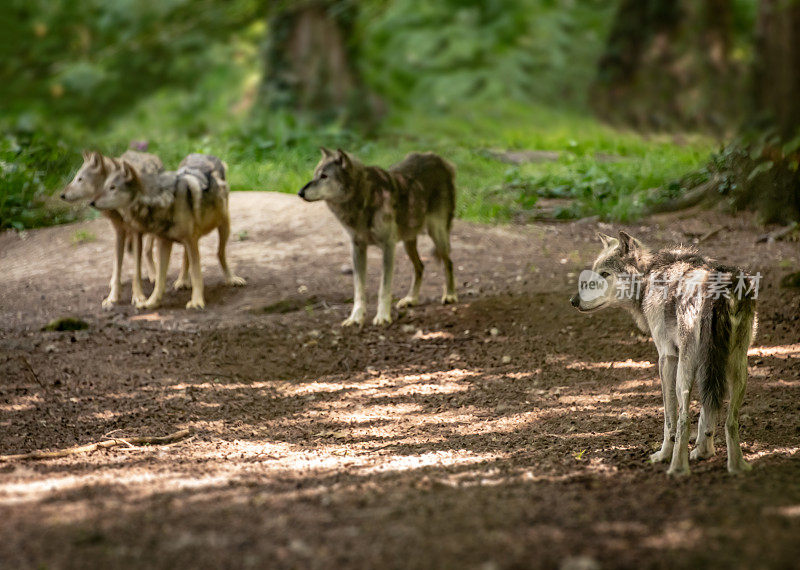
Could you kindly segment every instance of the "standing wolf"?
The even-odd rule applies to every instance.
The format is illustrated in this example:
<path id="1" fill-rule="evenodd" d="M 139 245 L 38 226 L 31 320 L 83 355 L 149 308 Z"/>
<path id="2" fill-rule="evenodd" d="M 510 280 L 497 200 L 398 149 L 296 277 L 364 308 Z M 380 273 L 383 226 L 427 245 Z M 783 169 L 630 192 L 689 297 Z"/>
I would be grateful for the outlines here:
<path id="1" fill-rule="evenodd" d="M 578 293 L 571 298 L 572 305 L 586 313 L 610 306 L 621 306 L 629 311 L 641 329 L 651 334 L 659 355 L 659 367 L 665 410 L 664 437 L 661 449 L 649 458 L 654 462 L 671 461 L 668 473 L 673 476 L 689 474 L 688 453 L 690 393 L 696 380 L 699 385 L 702 404 L 696 446 L 691 455 L 692 460 L 714 456 L 714 435 L 718 414 L 727 393 L 730 401 L 725 425 L 728 471 L 735 474 L 750 470 L 750 466 L 744 461 L 740 447 L 738 418 L 745 391 L 747 370 L 747 353 L 756 328 L 755 294 L 751 284 L 746 290 L 742 285 L 746 276 L 738 269 L 720 265 L 691 249 L 680 247 L 652 252 L 625 232 L 620 232 L 618 239 L 600 234 L 604 248 L 593 264 L 591 278 L 596 286 L 588 287 L 589 280 L 582 277 Z"/>
<path id="2" fill-rule="evenodd" d="M 173 241 L 184 245 L 193 295 L 186 308 L 204 308 L 203 282 L 199 253 L 199 238 L 217 228 L 219 236 L 218 257 L 227 285 L 244 285 L 246 281 L 229 270 L 226 255 L 226 246 L 230 231 L 230 220 L 228 206 L 228 186 L 225 180 L 225 167 L 218 158 L 205 155 L 190 155 L 182 162 L 179 171 L 167 171 L 156 174 L 140 174 L 128 161 L 115 162 L 116 169 L 106 180 L 103 190 L 92 203 L 94 207 L 105 210 L 114 209 L 119 210 L 126 222 L 141 232 L 151 233 L 157 238 L 158 268 L 154 290 L 148 299 L 136 306 L 149 309 L 159 306 L 165 290 L 168 265 Z M 174 285 L 179 289 L 185 281 L 185 269 Z"/>
<path id="3" fill-rule="evenodd" d="M 307 201 L 324 200 L 346 230 L 351 239 L 354 274 L 354 305 L 351 313 L 341 326 L 364 325 L 366 296 L 365 286 L 367 245 L 378 245 L 383 251 L 383 268 L 375 325 L 391 324 L 391 290 L 396 242 L 402 241 L 414 268 L 414 277 L 408 294 L 397 303 L 398 308 L 417 304 L 424 266 L 417 251 L 417 235 L 426 229 L 434 243 L 436 255 L 444 264 L 445 282 L 442 304 L 457 302 L 450 250 L 450 233 L 455 206 L 455 166 L 433 153 L 411 153 L 402 161 L 386 170 L 373 166 L 365 166 L 351 155 L 339 149 L 335 152 L 322 148 L 322 157 L 315 170 L 313 179 L 300 190 L 299 196 Z"/>
<path id="4" fill-rule="evenodd" d="M 145 298 L 141 282 L 141 234 L 128 225 L 118 211 L 108 210 L 101 213 L 110 220 L 115 232 L 116 244 L 114 264 L 110 285 L 110 293 L 102 303 L 103 308 L 109 308 L 118 302 L 121 288 L 121 272 L 125 249 L 126 238 L 130 238 L 134 246 L 135 268 L 132 283 L 132 304 L 143 302 Z M 83 164 L 61 195 L 62 199 L 69 202 L 91 199 L 102 190 L 104 182 L 114 169 L 113 159 L 102 155 L 102 153 L 83 151 Z M 162 161 L 155 155 L 131 150 L 127 150 L 119 159 L 127 161 L 141 174 L 155 174 L 164 170 Z M 152 265 L 152 255 L 148 246 L 145 257 L 151 275 L 156 275 Z"/>

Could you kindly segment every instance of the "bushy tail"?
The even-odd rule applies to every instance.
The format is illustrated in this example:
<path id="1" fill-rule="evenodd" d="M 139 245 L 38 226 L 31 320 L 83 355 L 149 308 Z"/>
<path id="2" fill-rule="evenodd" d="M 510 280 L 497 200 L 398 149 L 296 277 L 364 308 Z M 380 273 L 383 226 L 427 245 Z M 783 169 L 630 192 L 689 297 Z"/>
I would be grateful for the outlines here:
<path id="1" fill-rule="evenodd" d="M 727 387 L 726 374 L 727 363 L 731 352 L 731 338 L 732 328 L 731 315 L 732 305 L 738 302 L 734 299 L 729 300 L 722 296 L 712 301 L 711 314 L 702 319 L 700 344 L 701 350 L 699 366 L 701 398 L 703 404 L 714 410 L 719 410 L 724 400 Z"/>
<path id="2" fill-rule="evenodd" d="M 700 383 L 702 402 L 714 410 L 719 410 L 724 400 L 727 388 L 727 371 L 730 361 L 746 354 L 755 333 L 756 323 L 755 300 L 748 296 L 728 299 L 721 297 L 713 301 L 709 318 L 703 319 L 701 328 Z"/>

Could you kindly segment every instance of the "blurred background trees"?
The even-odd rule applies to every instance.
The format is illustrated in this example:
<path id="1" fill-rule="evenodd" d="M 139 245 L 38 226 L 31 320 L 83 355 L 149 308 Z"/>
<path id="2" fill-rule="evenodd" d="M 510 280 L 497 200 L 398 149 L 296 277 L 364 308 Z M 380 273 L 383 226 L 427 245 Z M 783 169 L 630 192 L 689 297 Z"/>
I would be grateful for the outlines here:
<path id="1" fill-rule="evenodd" d="M 499 0 L 281 0 L 8 0 L 0 26 L 0 189 L 0 226 L 22 227 L 64 220 L 70 213 L 40 207 L 69 174 L 83 146 L 119 153 L 132 139 L 148 141 L 168 162 L 191 149 L 220 152 L 236 165 L 233 187 L 291 189 L 319 143 L 349 145 L 377 159 L 416 145 L 447 149 L 465 162 L 465 195 L 474 201 L 459 213 L 500 220 L 546 196 L 570 198 L 577 204 L 564 215 L 598 214 L 610 218 L 632 217 L 644 211 L 648 201 L 670 200 L 700 183 L 706 183 L 712 196 L 738 206 L 757 207 L 766 221 L 800 217 L 797 194 L 799 2 L 791 0 L 525 0 L 516 3 Z M 555 163 L 499 165 L 483 151 L 490 146 L 552 151 Z"/>

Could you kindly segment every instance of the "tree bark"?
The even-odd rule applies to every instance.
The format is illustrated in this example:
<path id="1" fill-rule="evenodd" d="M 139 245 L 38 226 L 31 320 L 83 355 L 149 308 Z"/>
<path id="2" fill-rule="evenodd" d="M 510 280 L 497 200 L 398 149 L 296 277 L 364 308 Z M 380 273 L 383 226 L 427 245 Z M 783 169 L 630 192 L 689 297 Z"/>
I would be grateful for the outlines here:
<path id="1" fill-rule="evenodd" d="M 732 81 L 740 76 L 732 68 L 730 55 L 731 43 L 732 9 L 730 0 L 622 0 L 610 32 L 605 51 L 599 60 L 597 77 L 592 88 L 591 104 L 600 116 L 613 122 L 620 122 L 646 129 L 680 127 L 720 129 L 735 116 L 739 107 L 734 103 L 741 100 Z"/>
<path id="2" fill-rule="evenodd" d="M 327 120 L 342 117 L 364 119 L 372 115 L 371 99 L 361 81 L 358 72 L 358 47 L 353 40 L 356 15 L 356 3 L 346 0 L 313 0 L 302 2 L 288 3 L 282 8 L 274 10 L 269 19 L 264 76 L 260 91 L 261 103 L 270 107 L 285 107 L 311 114 L 320 119 Z"/>

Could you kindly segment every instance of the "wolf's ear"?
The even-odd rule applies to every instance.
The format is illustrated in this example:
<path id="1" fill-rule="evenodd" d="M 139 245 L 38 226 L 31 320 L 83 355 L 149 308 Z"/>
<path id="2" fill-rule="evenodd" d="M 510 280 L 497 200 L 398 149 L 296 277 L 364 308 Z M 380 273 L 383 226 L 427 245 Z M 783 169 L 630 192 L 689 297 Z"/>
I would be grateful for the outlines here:
<path id="1" fill-rule="evenodd" d="M 85 149 L 82 152 L 82 156 L 84 160 L 84 162 L 89 162 L 92 156 L 92 153 L 89 151 Z"/>
<path id="2" fill-rule="evenodd" d="M 133 166 L 127 161 L 122 161 L 122 168 L 124 172 L 125 176 L 125 182 L 131 182 L 138 178 L 138 174 Z"/>
<path id="3" fill-rule="evenodd" d="M 622 250 L 623 254 L 628 253 L 637 249 L 642 249 L 643 247 L 642 243 L 632 236 L 623 231 L 619 231 L 619 237 Z"/>
<path id="4" fill-rule="evenodd" d="M 322 154 L 323 158 L 328 158 L 334 155 L 334 152 L 330 150 L 325 147 L 320 147 L 320 151 Z"/>
<path id="5" fill-rule="evenodd" d="M 342 168 L 346 170 L 350 168 L 351 162 L 349 157 L 346 152 L 339 148 L 337 151 L 337 159 Z"/>
<path id="6" fill-rule="evenodd" d="M 604 248 L 608 248 L 611 245 L 617 240 L 609 235 L 598 232 L 597 237 L 603 244 Z"/>

